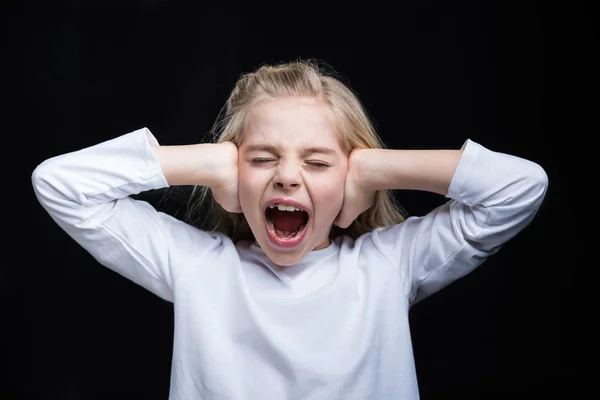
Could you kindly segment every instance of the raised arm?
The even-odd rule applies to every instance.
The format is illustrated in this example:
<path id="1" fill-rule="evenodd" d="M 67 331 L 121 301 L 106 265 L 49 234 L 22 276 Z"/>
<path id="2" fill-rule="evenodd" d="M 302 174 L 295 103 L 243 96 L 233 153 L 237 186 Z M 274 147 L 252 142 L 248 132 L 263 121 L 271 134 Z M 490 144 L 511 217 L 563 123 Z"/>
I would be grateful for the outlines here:
<path id="1" fill-rule="evenodd" d="M 398 269 L 405 281 L 406 291 L 413 303 L 430 295 L 471 271 L 500 249 L 502 245 L 515 236 L 532 221 L 547 192 L 548 178 L 543 168 L 534 162 L 511 155 L 492 151 L 473 141 L 467 140 L 461 150 L 376 150 L 364 153 L 365 158 L 362 163 L 363 186 L 365 190 L 388 189 L 426 190 L 444 195 L 450 200 L 424 216 L 408 218 L 404 223 L 375 231 L 372 235 L 373 242 Z"/>
<path id="2" fill-rule="evenodd" d="M 32 180 L 33 188 L 39 202 L 57 224 L 99 262 L 149 290 L 163 299 L 172 301 L 172 287 L 182 269 L 189 267 L 178 261 L 179 249 L 193 247 L 207 253 L 221 245 L 221 237 L 202 232 L 164 213 L 158 212 L 147 202 L 135 200 L 129 196 L 145 191 L 180 184 L 208 186 L 213 185 L 218 186 L 225 166 L 237 174 L 237 161 L 231 158 L 231 148 L 227 145 L 202 144 L 185 146 L 159 146 L 156 139 L 148 129 L 143 128 L 81 150 L 59 155 L 44 161 L 33 171 Z"/>
<path id="3" fill-rule="evenodd" d="M 362 180 L 365 189 L 371 191 L 391 189 L 416 190 L 429 191 L 435 193 L 446 195 L 463 152 L 463 150 L 404 150 L 372 149 L 366 151 L 365 158 L 362 162 Z"/>

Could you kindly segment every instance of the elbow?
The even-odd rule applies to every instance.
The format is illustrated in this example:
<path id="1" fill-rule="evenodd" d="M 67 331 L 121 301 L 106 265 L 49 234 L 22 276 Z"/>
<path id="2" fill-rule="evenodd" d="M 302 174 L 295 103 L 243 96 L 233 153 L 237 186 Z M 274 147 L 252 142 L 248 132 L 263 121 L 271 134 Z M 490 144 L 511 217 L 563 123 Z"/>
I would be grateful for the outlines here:
<path id="1" fill-rule="evenodd" d="M 543 167 L 538 164 L 532 162 L 531 167 L 528 173 L 527 179 L 528 183 L 528 187 L 530 194 L 535 200 L 538 204 L 542 202 L 548 190 L 549 180 L 548 176 L 546 172 Z"/>
<path id="2" fill-rule="evenodd" d="M 44 188 L 47 184 L 47 177 L 50 172 L 50 168 L 47 167 L 47 161 L 44 161 L 36 166 L 32 173 L 31 178 L 31 182 L 34 192 L 39 199 L 41 194 L 44 192 Z"/>
<path id="3" fill-rule="evenodd" d="M 545 170 L 539 165 L 531 161 L 520 166 L 517 177 L 513 182 L 510 189 L 510 195 L 506 196 L 502 202 L 495 204 L 491 211 L 492 216 L 486 223 L 488 228 L 493 228 L 495 237 L 504 238 L 499 241 L 503 243 L 529 224 L 537 213 L 543 202 L 547 192 L 549 179 Z"/>
<path id="4" fill-rule="evenodd" d="M 56 196 L 56 189 L 54 184 L 52 184 L 56 179 L 57 168 L 51 159 L 50 160 L 46 160 L 39 164 L 33 171 L 31 175 L 31 183 L 36 197 L 41 204 L 45 206 Z"/>
<path id="5" fill-rule="evenodd" d="M 525 219 L 529 220 L 532 216 L 536 214 L 544 200 L 547 192 L 549 179 L 545 170 L 539 165 L 533 162 L 529 162 L 520 172 L 520 177 L 515 183 L 515 189 L 514 194 L 510 199 L 509 203 L 505 204 L 506 217 L 516 218 L 519 214 L 522 217 L 517 219 Z"/>

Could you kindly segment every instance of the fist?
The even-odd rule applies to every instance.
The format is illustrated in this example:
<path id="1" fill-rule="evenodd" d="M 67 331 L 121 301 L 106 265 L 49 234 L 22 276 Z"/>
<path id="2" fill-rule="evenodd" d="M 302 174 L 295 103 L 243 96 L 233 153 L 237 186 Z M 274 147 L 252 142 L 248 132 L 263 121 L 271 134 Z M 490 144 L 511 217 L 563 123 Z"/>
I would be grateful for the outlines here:
<path id="1" fill-rule="evenodd" d="M 341 210 L 339 214 L 334 221 L 334 224 L 344 229 L 351 225 L 358 216 L 370 208 L 373 204 L 376 192 L 372 190 L 368 190 L 362 180 L 363 175 L 362 170 L 364 166 L 364 157 L 368 155 L 369 149 L 357 149 L 351 152 L 348 162 L 348 171 L 345 184 L 344 193 L 344 198 Z"/>
<path id="2" fill-rule="evenodd" d="M 231 142 L 218 143 L 218 157 L 220 161 L 217 173 L 216 174 L 218 178 L 214 184 L 210 186 L 211 190 L 216 202 L 227 211 L 233 213 L 240 213 L 242 212 L 239 200 L 238 177 L 238 150 L 236 145 Z"/>

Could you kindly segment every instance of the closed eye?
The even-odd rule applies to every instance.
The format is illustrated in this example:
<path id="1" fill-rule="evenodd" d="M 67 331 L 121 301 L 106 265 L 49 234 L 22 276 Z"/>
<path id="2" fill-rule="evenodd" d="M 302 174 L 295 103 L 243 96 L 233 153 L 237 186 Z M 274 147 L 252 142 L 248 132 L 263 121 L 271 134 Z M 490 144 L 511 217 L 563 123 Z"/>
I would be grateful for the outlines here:
<path id="1" fill-rule="evenodd" d="M 274 159 L 266 158 L 256 158 L 251 160 L 251 163 L 256 164 L 262 164 L 275 161 Z"/>
<path id="2" fill-rule="evenodd" d="M 330 165 L 322 162 L 310 161 L 308 161 L 307 164 L 308 164 L 315 167 L 321 168 L 325 168 L 330 167 Z"/>
<path id="3" fill-rule="evenodd" d="M 259 165 L 261 165 L 276 161 L 276 159 L 268 158 L 255 158 L 250 160 L 252 164 Z M 328 164 L 323 162 L 317 161 L 307 161 L 306 163 L 312 167 L 321 168 L 327 168 L 332 166 Z"/>

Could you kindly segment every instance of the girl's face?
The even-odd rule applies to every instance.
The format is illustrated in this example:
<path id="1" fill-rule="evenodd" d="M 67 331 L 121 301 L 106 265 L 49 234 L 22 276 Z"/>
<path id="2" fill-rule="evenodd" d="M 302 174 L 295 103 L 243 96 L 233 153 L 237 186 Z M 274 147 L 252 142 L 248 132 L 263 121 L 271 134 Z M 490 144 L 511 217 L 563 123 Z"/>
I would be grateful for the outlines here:
<path id="1" fill-rule="evenodd" d="M 287 99 L 264 102 L 255 107 L 250 115 L 243 142 L 239 148 L 239 195 L 242 210 L 258 244 L 272 261 L 279 266 L 295 265 L 307 252 L 329 246 L 329 231 L 342 206 L 348 160 L 340 145 L 335 124 L 327 108 L 314 99 L 298 97 Z"/>

